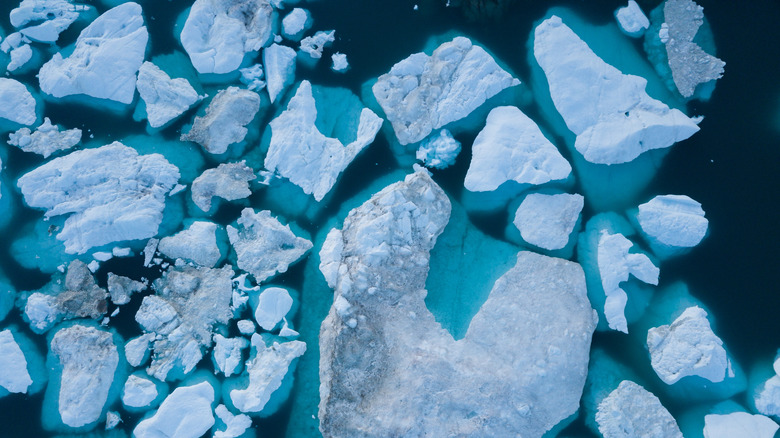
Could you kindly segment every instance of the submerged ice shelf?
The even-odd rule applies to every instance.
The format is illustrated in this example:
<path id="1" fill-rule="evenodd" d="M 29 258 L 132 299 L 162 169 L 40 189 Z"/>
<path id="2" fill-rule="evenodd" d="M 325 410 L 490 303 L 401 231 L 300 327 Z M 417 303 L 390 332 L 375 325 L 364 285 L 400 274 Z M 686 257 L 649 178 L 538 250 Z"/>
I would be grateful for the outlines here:
<path id="1" fill-rule="evenodd" d="M 355 18 L 314 1 L 246 0 L 100 1 L 86 7 L 69 0 L 23 1 L 10 14 L 12 29 L 0 29 L 0 100 L 0 164 L 0 232 L 9 238 L 0 245 L 0 404 L 38 405 L 27 436 L 81 434 L 144 437 L 256 437 L 426 436 L 689 436 L 722 436 L 735 433 L 773 434 L 780 419 L 780 360 L 748 369 L 700 291 L 666 276 L 686 252 L 693 258 L 721 212 L 707 197 L 659 194 L 651 181 L 667 149 L 696 135 L 703 119 L 691 116 L 680 96 L 657 91 L 661 83 L 633 38 L 655 32 L 660 11 L 687 11 L 666 19 L 666 61 L 682 96 L 721 76 L 719 60 L 694 36 L 702 23 L 702 10 L 689 0 L 668 0 L 649 17 L 636 1 L 601 16 L 606 24 L 592 25 L 574 10 L 530 8 L 528 35 L 515 36 L 510 50 L 479 32 L 449 32 L 412 43 L 399 36 L 392 51 L 379 40 L 373 60 L 361 46 L 366 35 L 354 33 Z M 448 19 L 450 5 L 413 5 L 408 20 Z M 628 56 L 610 56 L 611 39 Z M 399 5 L 370 5 L 390 12 Z M 430 37 L 424 25 L 412 33 Z"/>

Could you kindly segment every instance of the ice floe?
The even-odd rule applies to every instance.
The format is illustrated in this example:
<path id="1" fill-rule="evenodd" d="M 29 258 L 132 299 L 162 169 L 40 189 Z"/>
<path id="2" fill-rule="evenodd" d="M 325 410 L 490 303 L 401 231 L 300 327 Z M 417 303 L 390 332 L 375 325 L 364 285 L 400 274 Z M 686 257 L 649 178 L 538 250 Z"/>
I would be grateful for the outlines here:
<path id="1" fill-rule="evenodd" d="M 532 193 L 525 197 L 516 211 L 513 223 L 519 230 L 523 239 L 527 242 L 538 247 L 549 250 L 563 249 L 569 242 L 571 234 L 578 220 L 584 204 L 584 198 L 578 194 L 552 194 Z"/>
<path id="2" fill-rule="evenodd" d="M 596 417 L 599 426 L 599 430 L 605 438 L 657 437 L 676 438 L 682 438 L 683 436 L 675 420 L 656 396 L 646 390 L 642 386 L 630 381 L 624 381 L 600 403 Z"/>
<path id="3" fill-rule="evenodd" d="M 649 20 L 635 0 L 628 0 L 628 5 L 615 10 L 615 16 L 621 29 L 630 36 L 637 37 L 641 36 L 650 24 Z"/>
<path id="4" fill-rule="evenodd" d="M 0 331 L 0 370 L 0 389 L 4 389 L 11 393 L 26 393 L 33 381 L 28 370 L 27 363 L 24 353 L 15 339 L 12 331 L 8 329 Z"/>
<path id="5" fill-rule="evenodd" d="M 203 221 L 195 221 L 187 228 L 174 235 L 165 237 L 161 239 L 158 246 L 158 250 L 166 256 L 172 259 L 180 258 L 205 267 L 215 267 L 223 256 L 220 250 L 217 239 L 217 229 L 222 228 L 213 222 Z"/>
<path id="6" fill-rule="evenodd" d="M 28 128 L 24 127 L 13 133 L 9 137 L 8 143 L 21 149 L 26 152 L 31 152 L 39 154 L 46 158 L 57 152 L 69 149 L 81 142 L 82 132 L 80 129 L 76 128 L 60 131 L 58 126 L 52 124 L 47 116 L 41 125 L 36 128 L 34 132 Z"/>
<path id="7" fill-rule="evenodd" d="M 23 125 L 33 125 L 37 119 L 36 110 L 36 100 L 24 84 L 14 79 L 6 78 L 0 78 L 0 100 L 4 103 L 0 108 L 0 119 L 5 119 Z"/>
<path id="8" fill-rule="evenodd" d="M 242 142 L 248 133 L 246 126 L 252 121 L 260 108 L 261 100 L 257 93 L 236 87 L 229 87 L 219 92 L 211 101 L 205 111 L 205 115 L 196 117 L 189 131 L 181 135 L 181 141 L 190 141 L 200 144 L 210 154 L 224 154 L 231 144 Z"/>
<path id="9" fill-rule="evenodd" d="M 752 415 L 746 412 L 735 412 L 733 413 L 724 415 L 712 414 L 705 416 L 704 438 L 724 438 L 739 437 L 772 438 L 775 434 L 780 426 L 771 419 L 762 415 Z"/>
<path id="10" fill-rule="evenodd" d="M 282 33 L 284 37 L 292 41 L 299 41 L 303 35 L 311 26 L 313 22 L 310 14 L 308 10 L 301 8 L 293 8 L 282 20 Z"/>
<path id="11" fill-rule="evenodd" d="M 442 169 L 446 168 L 454 164 L 457 157 L 461 150 L 461 143 L 455 139 L 448 129 L 442 129 L 437 134 L 433 134 L 421 142 L 416 153 L 416 158 L 424 163 L 428 167 Z"/>
<path id="12" fill-rule="evenodd" d="M 151 416 L 141 421 L 132 432 L 134 437 L 157 437 L 198 438 L 210 429 L 215 423 L 212 405 L 215 400 L 215 389 L 207 380 L 193 385 L 178 387 L 164 400 L 157 411 Z"/>
<path id="13" fill-rule="evenodd" d="M 153 128 L 160 128 L 179 116 L 204 97 L 199 95 L 186 79 L 182 78 L 173 79 L 165 72 L 156 65 L 147 61 L 141 65 L 138 72 L 137 87 L 140 96 L 144 103 L 149 125 Z"/>
<path id="14" fill-rule="evenodd" d="M 267 89 L 271 103 L 275 102 L 277 98 L 289 85 L 293 83 L 295 76 L 295 67 L 296 53 L 292 48 L 276 44 L 272 44 L 271 46 L 263 50 L 263 61 L 265 68 L 267 84 Z"/>

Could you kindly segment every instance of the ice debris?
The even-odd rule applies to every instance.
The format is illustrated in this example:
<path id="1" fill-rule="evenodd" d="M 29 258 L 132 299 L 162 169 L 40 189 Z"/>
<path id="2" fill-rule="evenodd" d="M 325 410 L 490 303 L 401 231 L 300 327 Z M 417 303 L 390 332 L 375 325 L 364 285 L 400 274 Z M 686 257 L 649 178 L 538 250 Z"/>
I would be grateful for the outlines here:
<path id="1" fill-rule="evenodd" d="M 238 69 L 241 74 L 240 81 L 247 86 L 248 90 L 256 92 L 266 87 L 266 82 L 263 80 L 264 76 L 263 65 L 258 63 L 246 68 Z"/>
<path id="2" fill-rule="evenodd" d="M 760 383 L 755 389 L 752 395 L 752 401 L 757 411 L 765 415 L 780 417 L 780 354 L 778 354 L 773 364 L 773 368 L 774 374 L 767 380 Z"/>
<path id="3" fill-rule="evenodd" d="M 27 393 L 28 388 L 34 383 L 28 370 L 28 365 L 24 353 L 15 339 L 11 330 L 6 329 L 0 332 L 0 371 L 0 389 L 4 389 L 11 393 Z"/>
<path id="4" fill-rule="evenodd" d="M 741 437 L 764 438 L 773 438 L 775 434 L 780 426 L 771 419 L 762 415 L 752 415 L 746 412 L 736 412 L 724 415 L 711 414 L 704 417 L 705 424 L 703 432 L 705 438 L 724 438 Z"/>
<path id="5" fill-rule="evenodd" d="M 204 116 L 197 116 L 188 132 L 179 138 L 183 141 L 190 141 L 200 144 L 208 152 L 212 154 L 220 154 L 225 153 L 230 145 L 244 140 L 248 131 L 245 126 L 251 122 L 260 108 L 261 99 L 257 93 L 233 86 L 219 92 L 212 100 L 206 109 Z"/>
<path id="6" fill-rule="evenodd" d="M 536 124 L 516 107 L 511 106 L 495 107 L 488 115 L 485 128 L 481 130 L 474 141 L 472 160 L 465 178 L 464 185 L 469 191 L 493 191 L 505 182 L 511 180 L 523 184 L 543 184 L 552 180 L 559 180 L 567 178 L 571 172 L 571 167 L 554 146 L 542 133 Z"/>
<path id="7" fill-rule="evenodd" d="M 256 212 L 250 208 L 242 209 L 241 216 L 237 221 L 237 226 L 227 225 L 227 231 L 230 242 L 236 253 L 238 267 L 254 276 L 256 282 L 259 283 L 279 273 L 286 272 L 289 265 L 299 260 L 313 245 L 310 241 L 295 235 L 288 225 L 284 225 L 277 219 L 271 216 L 271 212 L 267 210 Z"/>
<path id="8" fill-rule="evenodd" d="M 271 42 L 273 36 L 272 32 L 276 14 L 268 0 L 249 0 L 245 1 L 225 0 L 195 0 L 180 34 L 181 43 L 198 73 L 215 73 L 220 74 L 232 72 L 239 68 L 247 52 L 260 50 Z"/>
<path id="9" fill-rule="evenodd" d="M 82 136 L 82 131 L 76 128 L 60 131 L 58 126 L 52 124 L 47 116 L 41 125 L 33 132 L 28 128 L 24 127 L 13 133 L 9 137 L 8 143 L 21 149 L 26 152 L 31 152 L 39 154 L 46 158 L 57 152 L 68 149 L 80 143 Z"/>
<path id="10" fill-rule="evenodd" d="M 699 130 L 695 122 L 677 109 L 671 109 L 663 103 L 650 97 L 645 90 L 647 80 L 638 76 L 624 74 L 598 57 L 559 17 L 554 16 L 542 22 L 535 30 L 534 56 L 545 73 L 554 105 L 570 129 L 577 136 L 574 146 L 589 162 L 603 164 L 617 164 L 631 161 L 646 151 L 666 147 L 689 137 Z"/>
<path id="11" fill-rule="evenodd" d="M 431 135 L 421 142 L 416 153 L 416 158 L 424 163 L 426 167 L 441 169 L 446 168 L 454 164 L 457 157 L 461 150 L 461 143 L 454 138 L 449 130 L 445 129 L 441 129 L 438 133 Z"/>
<path id="12" fill-rule="evenodd" d="M 166 256 L 172 259 L 182 259 L 206 267 L 215 267 L 222 257 L 217 240 L 217 231 L 218 225 L 212 222 L 204 221 L 195 221 L 187 228 L 173 235 L 162 238 L 159 243 L 158 250 Z"/>
<path id="13" fill-rule="evenodd" d="M 432 130 L 441 128 L 450 123 L 464 118 L 490 98 L 506 88 L 519 84 L 508 72 L 504 71 L 484 49 L 473 44 L 467 37 L 457 37 L 451 41 L 440 45 L 431 56 L 421 52 L 412 55 L 394 65 L 388 73 L 380 76 L 372 88 L 373 93 L 392 125 L 399 142 L 403 145 L 419 142 L 429 135 Z"/>
<path id="14" fill-rule="evenodd" d="M 272 104 L 280 94 L 286 88 L 293 82 L 295 77 L 296 55 L 295 51 L 289 47 L 276 44 L 272 44 L 271 46 L 263 50 L 263 62 L 266 70 L 267 90 Z"/>
<path id="15" fill-rule="evenodd" d="M 42 66 L 38 75 L 41 91 L 58 98 L 79 94 L 84 94 L 92 97 L 112 100 L 125 104 L 132 103 L 136 87 L 136 73 L 143 62 L 149 36 L 144 23 L 141 6 L 133 1 L 115 7 L 102 14 L 81 32 L 72 53 L 66 59 L 58 52 L 46 63 Z"/>
<path id="16" fill-rule="evenodd" d="M 687 308 L 672 324 L 652 328 L 648 331 L 647 344 L 651 358 L 651 365 L 661 379 L 666 383 L 670 385 L 687 376 L 699 376 L 712 382 L 717 383 L 722 381 L 728 376 L 733 376 L 729 359 L 720 339 L 713 333 L 708 320 L 706 311 L 697 306 Z"/>
<path id="17" fill-rule="evenodd" d="M 118 142 L 97 148 L 81 150 L 54 159 L 19 178 L 18 184 L 28 206 L 47 209 L 45 217 L 70 214 L 56 238 L 64 242 L 66 253 L 82 254 L 93 247 L 119 241 L 149 238 L 155 235 L 162 220 L 166 195 L 179 180 L 179 170 L 159 154 L 139 155 L 137 151 Z"/>
<path id="18" fill-rule="evenodd" d="M 605 438 L 659 437 L 670 438 L 684 438 L 675 420 L 656 396 L 646 390 L 641 386 L 631 381 L 625 380 L 600 403 L 596 415 L 599 430 Z"/>
<path id="19" fill-rule="evenodd" d="M 615 16 L 621 29 L 628 35 L 633 37 L 637 37 L 641 36 L 650 24 L 649 20 L 635 0 L 628 0 L 627 6 L 619 8 L 615 12 Z"/>
<path id="20" fill-rule="evenodd" d="M 363 108 L 361 112 L 355 140 L 345 146 L 339 139 L 328 137 L 321 132 L 316 125 L 317 110 L 309 81 L 303 80 L 299 86 L 294 97 L 290 101 L 286 110 L 270 123 L 272 134 L 269 149 L 264 162 L 266 169 L 279 174 L 302 188 L 305 193 L 314 195 L 315 200 L 320 201 L 333 187 L 341 173 L 364 148 L 372 143 L 383 122 L 371 109 Z"/>
<path id="21" fill-rule="evenodd" d="M 555 250 L 563 248 L 567 245 L 570 239 L 570 235 L 574 229 L 584 204 L 584 196 L 577 194 L 552 194 L 532 193 L 525 197 L 516 211 L 513 223 L 519 230 L 523 239 L 528 243 L 547 250 Z"/>
<path id="22" fill-rule="evenodd" d="M 213 426 L 215 422 L 212 405 L 215 399 L 215 389 L 207 380 L 190 386 L 181 386 L 175 389 L 162 403 L 160 407 L 152 416 L 141 421 L 133 431 L 133 437 L 162 437 L 195 438 L 201 437 L 205 433 Z"/>
<path id="23" fill-rule="evenodd" d="M 147 61 L 141 65 L 138 72 L 137 87 L 140 97 L 144 101 L 149 125 L 153 128 L 161 127 L 179 116 L 204 97 L 199 95 L 186 79 L 182 78 L 173 79 L 156 65 Z"/>
<path id="24" fill-rule="evenodd" d="M 0 78 L 0 102 L 4 102 L 0 107 L 0 119 L 5 119 L 23 125 L 33 125 L 37 119 L 36 110 L 36 100 L 24 84 L 14 79 L 4 78 Z"/>
<path id="25" fill-rule="evenodd" d="M 155 333 L 146 333 L 127 341 L 124 347 L 125 355 L 127 362 L 133 367 L 141 366 L 148 358 L 149 349 L 152 343 L 155 339 Z"/>

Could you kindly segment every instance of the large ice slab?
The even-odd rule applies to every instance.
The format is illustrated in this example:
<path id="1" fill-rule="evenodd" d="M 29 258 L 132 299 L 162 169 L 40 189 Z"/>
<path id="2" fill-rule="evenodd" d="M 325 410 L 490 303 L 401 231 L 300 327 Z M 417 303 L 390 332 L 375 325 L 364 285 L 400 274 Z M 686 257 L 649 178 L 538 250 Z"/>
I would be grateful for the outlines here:
<path id="1" fill-rule="evenodd" d="M 584 198 L 578 194 L 552 194 L 532 193 L 525 197 L 516 211 L 513 223 L 519 230 L 523 239 L 530 244 L 549 250 L 563 249 L 569 242 L 571 234 L 579 218 L 580 213 L 584 205 Z"/>
<path id="2" fill-rule="evenodd" d="M 24 0 L 9 13 L 10 23 L 16 28 L 25 27 L 18 31 L 27 38 L 37 42 L 54 43 L 59 37 L 60 33 L 67 29 L 71 24 L 79 18 L 79 13 L 87 10 L 88 6 L 80 5 L 75 5 L 69 0 Z"/>
<path id="3" fill-rule="evenodd" d="M 0 371 L 0 389 L 4 389 L 11 393 L 26 393 L 33 381 L 28 370 L 27 361 L 23 352 L 16 340 L 11 330 L 7 329 L 0 332 Z"/>
<path id="4" fill-rule="evenodd" d="M 576 411 L 584 382 L 591 335 L 595 326 L 595 313 L 587 302 L 583 272 L 576 263 L 525 252 L 518 254 L 517 264 L 496 282 L 489 297 L 472 321 L 464 339 L 456 342 L 435 320 L 424 304 L 424 288 L 430 251 L 449 218 L 450 202 L 441 189 L 423 172 L 416 172 L 401 182 L 389 186 L 349 213 L 342 230 L 331 230 L 321 252 L 321 270 L 335 293 L 334 303 L 320 331 L 320 429 L 323 436 L 406 435 L 434 434 L 508 436 L 539 436 Z"/>
<path id="5" fill-rule="evenodd" d="M 15 79 L 5 78 L 0 78 L 0 101 L 4 103 L 0 108 L 0 119 L 10 120 L 12 122 L 24 125 L 30 125 L 34 124 L 37 118 L 36 111 L 36 101 L 25 85 Z"/>
<path id="6" fill-rule="evenodd" d="M 605 438 L 659 437 L 670 438 L 682 438 L 683 436 L 675 420 L 662 404 L 657 397 L 636 383 L 627 380 L 623 382 L 599 404 L 596 420 L 600 431 Z"/>
<path id="7" fill-rule="evenodd" d="M 487 52 L 464 37 L 457 37 L 451 41 L 441 45 L 430 56 L 422 52 L 414 54 L 394 65 L 388 73 L 380 76 L 372 88 L 373 93 L 392 125 L 399 142 L 403 145 L 420 141 L 434 130 L 465 117 L 491 97 L 508 87 L 520 84 L 509 73 L 503 70 Z"/>
<path id="8" fill-rule="evenodd" d="M 235 87 L 229 87 L 217 94 L 206 108 L 205 115 L 196 117 L 191 128 L 187 133 L 183 133 L 180 137 L 182 141 L 190 141 L 200 144 L 208 152 L 212 154 L 221 154 L 227 151 L 229 145 L 243 141 L 249 131 L 245 126 L 251 122 L 260 108 L 261 99 L 259 95 L 252 91 Z"/>
<path id="9" fill-rule="evenodd" d="M 294 234 L 291 230 L 289 225 L 284 225 L 267 210 L 256 212 L 249 208 L 242 210 L 241 216 L 237 221 L 237 227 L 227 225 L 227 231 L 230 242 L 236 253 L 238 267 L 254 276 L 255 281 L 259 283 L 279 273 L 286 272 L 288 267 L 300 259 L 313 246 L 311 242 Z"/>
<path id="10" fill-rule="evenodd" d="M 88 425 L 98 421 L 106 405 L 119 361 L 119 355 L 111 333 L 94 327 L 77 324 L 62 329 L 56 332 L 50 343 L 50 353 L 54 359 L 53 363 L 59 371 L 57 406 L 62 423 L 70 427 L 76 428 Z"/>
<path id="11" fill-rule="evenodd" d="M 713 332 L 707 319 L 707 312 L 699 307 L 695 306 L 687 308 L 672 324 L 653 328 L 648 331 L 647 343 L 651 358 L 651 365 L 661 379 L 666 383 L 670 385 L 687 376 L 699 376 L 715 383 L 722 382 L 727 376 L 733 376 L 733 371 L 722 342 Z"/>
<path id="12" fill-rule="evenodd" d="M 159 154 L 140 155 L 134 149 L 117 142 L 102 147 L 77 151 L 49 162 L 22 176 L 17 182 L 28 206 L 47 209 L 45 216 L 69 215 L 56 239 L 65 242 L 65 252 L 82 254 L 93 247 L 119 241 L 148 238 L 155 235 L 162 220 L 166 195 L 179 180 L 179 170 Z"/>
<path id="13" fill-rule="evenodd" d="M 268 152 L 264 161 L 266 169 L 279 174 L 302 188 L 305 193 L 314 195 L 315 200 L 320 201 L 333 187 L 341 173 L 363 149 L 373 141 L 382 124 L 383 120 L 369 109 L 363 108 L 361 112 L 355 140 L 345 145 L 337 138 L 326 137 L 315 124 L 317 117 L 317 110 L 310 83 L 304 79 L 299 86 L 294 97 L 290 101 L 286 110 L 270 123 L 272 134 Z"/>
<path id="14" fill-rule="evenodd" d="M 645 283 L 657 285 L 660 271 L 646 255 L 641 253 L 630 253 L 633 243 L 620 233 L 612 234 L 607 231 L 602 231 L 599 239 L 597 256 L 599 272 L 602 287 L 606 296 L 604 307 L 604 312 L 610 328 L 628 333 L 625 309 L 628 298 L 625 290 L 620 287 L 621 283 L 627 281 L 630 274 Z"/>
<path id="15" fill-rule="evenodd" d="M 165 72 L 156 65 L 147 61 L 141 65 L 138 72 L 137 87 L 139 94 L 145 105 L 149 125 L 153 128 L 161 127 L 182 114 L 202 98 L 195 90 L 186 79 L 182 78 L 173 79 Z"/>
<path id="16" fill-rule="evenodd" d="M 272 104 L 280 94 L 286 88 L 294 81 L 295 75 L 295 67 L 296 53 L 292 48 L 276 44 L 275 43 L 263 50 L 263 61 L 265 68 L 267 83 L 267 90 Z"/>
<path id="17" fill-rule="evenodd" d="M 654 252 L 660 256 L 676 254 L 680 250 L 698 245 L 707 233 L 708 223 L 700 203 L 684 195 L 659 195 L 647 202 L 638 206 L 636 217 L 643 235 L 650 245 Z"/>
<path id="18" fill-rule="evenodd" d="M 775 434 L 780 426 L 771 419 L 762 415 L 752 415 L 746 412 L 736 412 L 726 415 L 711 414 L 705 416 L 704 438 L 723 438 L 742 437 L 765 438 L 773 438 Z"/>
<path id="19" fill-rule="evenodd" d="M 81 129 L 76 128 L 60 131 L 58 126 L 52 124 L 47 116 L 41 125 L 33 132 L 28 128 L 24 127 L 13 133 L 9 137 L 8 143 L 21 149 L 26 152 L 31 152 L 39 154 L 46 158 L 54 153 L 71 148 L 76 145 L 81 141 L 82 133 Z"/>
<path id="20" fill-rule="evenodd" d="M 535 123 L 516 107 L 506 106 L 493 109 L 488 115 L 485 128 L 479 133 L 474 141 L 472 160 L 463 185 L 470 191 L 493 191 L 505 182 L 511 180 L 523 184 L 543 184 L 552 180 L 559 180 L 567 178 L 571 172 L 571 167 L 554 146 L 542 133 Z"/>
<path id="21" fill-rule="evenodd" d="M 559 17 L 554 16 L 540 23 L 535 30 L 534 49 L 535 58 L 546 74 L 552 100 L 569 128 L 577 136 L 573 146 L 590 162 L 604 164 L 617 164 L 631 161 L 646 151 L 666 147 L 689 137 L 699 130 L 695 122 L 677 109 L 671 109 L 663 103 L 650 97 L 645 90 L 647 80 L 637 76 L 624 74 L 598 57 Z"/>
<path id="22" fill-rule="evenodd" d="M 65 59 L 59 52 L 42 66 L 38 75 L 41 91 L 58 98 L 78 94 L 85 94 L 92 97 L 112 100 L 126 104 L 131 104 L 136 88 L 136 73 L 143 62 L 149 35 L 144 24 L 141 5 L 133 2 L 128 2 L 106 11 L 82 31 L 79 36 L 74 51 Z"/>
<path id="23" fill-rule="evenodd" d="M 229 73 L 239 68 L 246 52 L 259 50 L 271 42 L 274 22 L 276 18 L 276 13 L 268 0 L 251 0 L 238 2 L 234 0 L 197 0 L 193 3 L 180 35 L 182 45 L 188 54 L 193 65 L 199 73 Z"/>
<path id="24" fill-rule="evenodd" d="M 158 410 L 152 416 L 141 421 L 133 431 L 133 437 L 161 437 L 194 438 L 200 437 L 212 427 L 215 422 L 212 404 L 215 399 L 215 390 L 209 382 L 204 381 L 194 385 L 178 387 L 165 399 Z"/>

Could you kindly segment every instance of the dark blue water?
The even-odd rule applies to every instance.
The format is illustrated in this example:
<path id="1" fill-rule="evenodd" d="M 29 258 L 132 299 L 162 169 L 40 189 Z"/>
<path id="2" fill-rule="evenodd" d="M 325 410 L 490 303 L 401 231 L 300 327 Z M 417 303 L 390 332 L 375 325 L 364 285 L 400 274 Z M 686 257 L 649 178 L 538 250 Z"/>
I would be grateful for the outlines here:
<path id="1" fill-rule="evenodd" d="M 643 193 L 645 199 L 656 194 L 686 194 L 702 203 L 710 223 L 710 235 L 689 254 L 663 263 L 660 287 L 681 279 L 689 285 L 692 294 L 710 308 L 721 338 L 745 370 L 758 361 L 771 359 L 780 344 L 780 289 L 777 285 L 777 248 L 780 243 L 778 193 L 780 186 L 780 81 L 777 73 L 780 68 L 780 2 L 769 0 L 734 2 L 702 0 L 717 45 L 717 55 L 728 64 L 709 103 L 691 102 L 687 112 L 706 116 L 699 133 L 672 148 L 655 178 Z M 332 49 L 347 54 L 352 68 L 346 75 L 331 74 L 327 57 L 314 69 L 299 68 L 297 79 L 309 79 L 315 84 L 347 87 L 359 95 L 362 83 L 388 71 L 394 63 L 422 49 L 429 37 L 452 31 L 466 35 L 487 48 L 524 82 L 529 76 L 526 43 L 535 23 L 551 5 L 566 5 L 593 23 L 612 22 L 612 12 L 622 1 L 518 1 L 498 16 L 483 21 L 466 18 L 458 9 L 445 7 L 443 1 L 331 0 L 307 4 L 314 18 L 314 30 L 336 29 L 337 40 Z M 347 169 L 323 213 L 313 221 L 299 224 L 312 234 L 337 211 L 340 203 L 358 194 L 361 187 L 396 168 L 386 140 L 381 137 Z M 143 125 L 125 117 L 81 106 L 49 104 L 46 111 L 55 123 L 89 130 L 105 142 L 143 131 Z M 34 396 L 11 395 L 0 400 L 0 437 L 48 436 L 40 428 L 42 393 Z M 35 290 L 47 282 L 48 276 L 21 268 L 8 254 L 15 229 L 40 217 L 40 213 L 24 208 L 17 194 L 14 202 L 18 211 L 0 239 L 0 267 L 19 290 Z M 171 27 L 179 14 L 187 5 L 187 1 L 148 1 L 143 3 L 152 40 L 150 55 L 164 54 L 179 48 Z M 434 173 L 436 179 L 452 197 L 458 196 L 470 157 L 473 133 L 459 136 L 464 148 L 455 167 Z M 258 436 L 284 436 L 296 398 L 312 392 L 298 389 L 278 414 L 256 423 Z M 44 160 L 3 146 L 4 185 Z M 153 277 L 159 273 L 138 268 L 139 258 L 106 262 L 96 276 L 103 285 L 108 271 L 124 275 Z M 595 334 L 594 343 L 620 356 L 630 349 L 627 339 L 615 333 Z M 136 296 L 115 321 L 120 334 L 130 337 L 140 332 L 131 317 L 141 298 Z M 475 219 L 475 224 L 491 236 L 500 236 L 507 218 L 499 216 Z M 300 289 L 305 261 L 275 281 Z M 10 0 L 0 3 L 0 26 L 9 32 L 8 12 L 16 3 Z M 565 431 L 571 436 L 588 435 L 580 418 Z M 228 223 L 238 215 L 238 209 L 227 208 L 219 213 L 219 222 Z M 181 122 L 160 133 L 168 139 L 177 137 Z M 298 320 L 295 327 L 317 328 L 320 321 Z M 523 108 L 536 121 L 540 110 L 531 104 Z M 1 324 L 25 325 L 15 313 Z M 78 27 L 62 36 L 68 44 L 76 39 Z M 126 417 L 125 431 L 130 431 L 137 417 Z M 640 2 L 647 12 L 659 2 Z M 33 73 L 20 78 L 35 86 Z M 252 205 L 262 204 L 262 196 L 252 197 Z M 673 414 L 681 410 L 670 401 Z M 584 211 L 585 218 L 596 212 Z"/>

